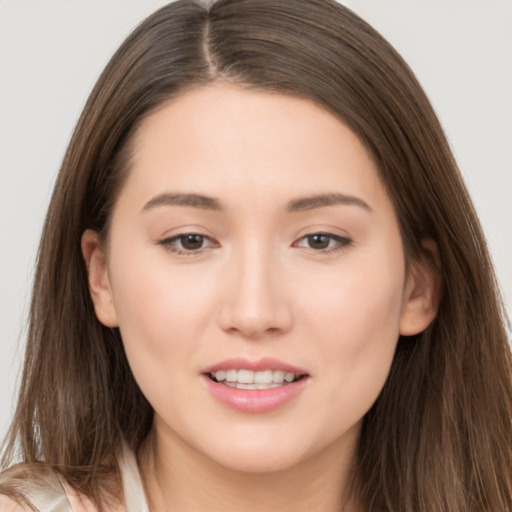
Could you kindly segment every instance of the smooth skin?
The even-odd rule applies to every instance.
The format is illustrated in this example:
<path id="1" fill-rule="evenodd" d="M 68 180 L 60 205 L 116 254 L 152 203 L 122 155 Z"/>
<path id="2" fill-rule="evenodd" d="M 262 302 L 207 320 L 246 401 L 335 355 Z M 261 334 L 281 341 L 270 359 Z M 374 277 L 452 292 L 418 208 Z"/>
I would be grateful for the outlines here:
<path id="1" fill-rule="evenodd" d="M 386 380 L 400 333 L 410 335 L 424 330 L 435 317 L 440 285 L 431 267 L 419 261 L 409 261 L 406 269 L 404 250 L 395 212 L 370 155 L 352 131 L 327 111 L 308 101 L 286 95 L 258 92 L 219 82 L 187 91 L 145 119 L 136 133 L 130 172 L 113 211 L 108 243 L 89 230 L 83 234 L 82 246 L 97 316 L 103 324 L 120 328 L 130 366 L 141 389 L 156 412 L 152 432 L 137 454 L 151 512 L 220 510 L 339 511 L 342 507 L 363 417 L 376 400 Z M 304 391 L 276 410 L 259 414 L 240 412 L 217 401 L 205 385 L 203 369 L 233 356 L 255 361 L 268 356 L 307 370 L 308 378 Z M 432 241 L 425 241 L 426 250 L 436 251 Z M 346 504 L 345 510 L 358 510 L 354 504 Z"/>

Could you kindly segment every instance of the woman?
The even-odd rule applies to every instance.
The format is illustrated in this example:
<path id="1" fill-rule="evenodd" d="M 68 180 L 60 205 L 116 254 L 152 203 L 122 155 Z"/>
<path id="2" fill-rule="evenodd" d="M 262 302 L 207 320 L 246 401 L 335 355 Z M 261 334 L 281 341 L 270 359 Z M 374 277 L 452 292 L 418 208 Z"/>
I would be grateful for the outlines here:
<path id="1" fill-rule="evenodd" d="M 511 357 L 500 298 L 481 229 L 437 119 L 419 85 L 405 63 L 377 33 L 348 10 L 329 0 L 301 1 L 238 0 L 216 2 L 208 6 L 189 1 L 174 2 L 151 16 L 124 42 L 99 79 L 75 131 L 57 181 L 43 233 L 34 288 L 28 346 L 18 406 L 5 447 L 0 503 L 6 510 L 144 510 L 255 509 L 344 511 L 512 510 L 511 418 L 512 414 Z M 23 464 L 14 465 L 17 448 Z"/>

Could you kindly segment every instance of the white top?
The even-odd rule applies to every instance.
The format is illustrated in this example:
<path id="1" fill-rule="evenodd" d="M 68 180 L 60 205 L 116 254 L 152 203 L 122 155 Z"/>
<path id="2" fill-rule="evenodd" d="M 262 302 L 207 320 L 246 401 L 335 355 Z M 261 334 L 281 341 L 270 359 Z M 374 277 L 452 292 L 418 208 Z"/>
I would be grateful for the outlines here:
<path id="1" fill-rule="evenodd" d="M 122 476 L 124 496 L 126 505 L 126 512 L 150 512 L 147 504 L 137 462 L 134 453 L 125 445 L 119 461 L 120 470 Z"/>
<path id="2" fill-rule="evenodd" d="M 97 512 L 97 509 L 88 498 L 77 493 L 64 481 L 55 474 L 50 474 L 39 481 L 24 481 L 19 487 L 19 491 L 31 504 L 39 512 Z M 122 478 L 125 506 L 109 510 L 109 512 L 149 512 L 135 455 L 128 447 L 124 446 L 118 461 Z M 4 495 L 0 494 L 0 512 L 27 512 L 32 509 L 20 505 Z"/>

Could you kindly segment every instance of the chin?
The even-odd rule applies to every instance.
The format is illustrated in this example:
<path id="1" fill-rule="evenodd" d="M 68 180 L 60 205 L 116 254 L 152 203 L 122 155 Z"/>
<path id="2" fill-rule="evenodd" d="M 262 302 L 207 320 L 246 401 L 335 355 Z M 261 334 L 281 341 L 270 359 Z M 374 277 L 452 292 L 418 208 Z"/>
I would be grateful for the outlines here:
<path id="1" fill-rule="evenodd" d="M 256 474 L 283 472 L 295 468 L 315 457 L 317 453 L 322 452 L 330 445 L 325 438 L 322 443 L 317 439 L 311 438 L 308 443 L 307 435 L 290 432 L 286 435 L 282 433 L 275 434 L 261 432 L 250 435 L 239 436 L 231 435 L 222 440 L 218 444 L 202 447 L 202 453 L 220 467 L 236 472 Z"/>
<path id="2" fill-rule="evenodd" d="M 202 446 L 202 453 L 219 466 L 235 472 L 255 474 L 266 474 L 303 469 L 322 468 L 329 460 L 336 464 L 346 464 L 353 459 L 358 443 L 362 421 L 359 421 L 341 430 L 325 428 L 320 425 L 312 425 L 307 429 L 298 430 L 290 427 L 283 429 L 272 429 L 265 431 L 263 424 L 256 429 L 243 429 L 237 432 L 225 433 L 223 438 L 210 438 L 213 444 Z"/>
<path id="3" fill-rule="evenodd" d="M 258 449 L 253 452 L 245 450 L 238 453 L 233 452 L 230 457 L 215 458 L 215 462 L 219 465 L 228 470 L 239 473 L 256 474 L 265 474 L 288 471 L 300 464 L 302 458 L 296 453 L 292 454 L 280 453 L 268 449 L 264 450 Z"/>

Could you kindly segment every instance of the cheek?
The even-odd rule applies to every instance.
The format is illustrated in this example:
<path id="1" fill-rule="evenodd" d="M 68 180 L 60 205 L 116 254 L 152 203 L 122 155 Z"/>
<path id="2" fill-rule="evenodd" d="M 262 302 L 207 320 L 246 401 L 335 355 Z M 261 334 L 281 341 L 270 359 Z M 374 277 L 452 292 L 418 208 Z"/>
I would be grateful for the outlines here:
<path id="1" fill-rule="evenodd" d="M 309 298 L 310 323 L 309 330 L 314 333 L 317 341 L 317 352 L 327 358 L 323 363 L 321 373 L 324 379 L 330 403 L 338 405 L 337 413 L 343 417 L 351 410 L 354 418 L 361 417 L 368 411 L 378 396 L 388 375 L 398 340 L 402 301 L 404 269 L 400 258 L 395 262 L 388 261 L 384 272 L 381 265 L 368 265 L 363 261 L 332 275 L 330 281 L 323 291 L 316 287 Z M 338 383 L 337 387 L 331 384 Z"/>
<path id="2" fill-rule="evenodd" d="M 149 365 L 176 358 L 193 349 L 197 333 L 203 329 L 210 315 L 212 299 L 212 288 L 206 280 L 199 284 L 192 274 L 188 280 L 187 271 L 180 267 L 171 266 L 165 253 L 148 254 L 147 249 L 138 251 L 133 249 L 123 257 L 111 258 L 118 264 L 110 271 L 115 306 L 121 332 L 127 353 L 132 359 L 143 358 Z"/>
<path id="3" fill-rule="evenodd" d="M 156 410 L 163 408 L 174 410 L 186 408 L 188 403 L 194 403 L 195 396 L 191 395 L 193 387 L 187 385 L 193 373 L 190 368 L 204 324 L 204 319 L 207 308 L 207 301 L 211 301 L 208 290 L 205 286 L 199 287 L 193 279 L 189 280 L 182 270 L 170 267 L 166 261 L 165 255 L 154 258 L 148 257 L 147 252 L 132 250 L 128 256 L 115 258 L 118 266 L 110 271 L 115 304 L 121 334 L 127 358 L 135 379 L 143 393 Z M 180 394 L 170 392 L 179 387 Z"/>
<path id="4" fill-rule="evenodd" d="M 303 284 L 303 290 L 309 290 L 307 294 L 301 294 L 307 303 L 302 305 L 302 310 L 311 312 L 308 316 L 317 322 L 319 331 L 318 340 L 332 338 L 326 334 L 337 332 L 339 337 L 356 350 L 361 347 L 361 341 L 385 339 L 391 334 L 394 338 L 398 335 L 403 294 L 404 278 L 404 261 L 399 257 L 394 261 L 389 257 L 386 262 L 369 258 L 356 258 L 338 268 L 330 269 L 323 275 L 316 274 Z"/>

